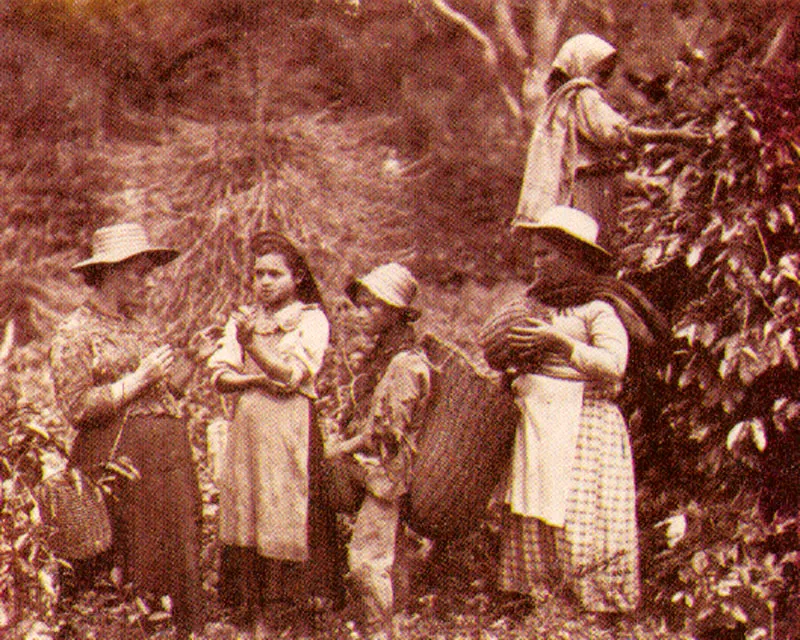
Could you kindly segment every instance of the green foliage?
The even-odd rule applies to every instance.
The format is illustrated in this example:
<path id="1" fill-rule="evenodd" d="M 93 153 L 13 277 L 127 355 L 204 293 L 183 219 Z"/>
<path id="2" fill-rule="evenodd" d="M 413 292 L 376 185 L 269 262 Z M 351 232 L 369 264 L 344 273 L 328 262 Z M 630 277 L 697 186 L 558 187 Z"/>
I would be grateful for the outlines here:
<path id="1" fill-rule="evenodd" d="M 636 444 L 644 521 L 648 526 L 669 516 L 689 519 L 689 530 L 698 531 L 656 555 L 647 578 L 657 602 L 671 603 L 693 626 L 707 624 L 743 625 L 756 637 L 766 637 L 778 602 L 787 597 L 786 568 L 796 562 L 796 556 L 776 551 L 788 535 L 796 549 L 796 479 L 772 472 L 776 468 L 798 468 L 798 449 L 778 444 L 793 441 L 799 432 L 796 379 L 800 299 L 797 244 L 796 117 L 775 118 L 794 111 L 798 68 L 788 65 L 780 75 L 758 72 L 740 51 L 703 77 L 689 75 L 676 85 L 660 117 L 678 124 L 700 111 L 715 140 L 707 150 L 645 149 L 632 176 L 638 192 L 629 202 L 624 215 L 625 234 L 620 238 L 626 269 L 648 285 L 670 312 L 675 336 L 680 342 L 664 368 L 665 395 L 657 402 L 659 418 L 638 435 Z"/>
<path id="2" fill-rule="evenodd" d="M 2 483 L 2 497 L 0 513 L 0 604 L 0 626 L 4 627 L 25 617 L 53 622 L 59 591 L 57 576 L 59 560 L 53 554 L 48 545 L 49 530 L 43 521 L 35 489 L 41 478 L 41 472 L 48 459 L 60 455 L 47 423 L 43 422 L 41 414 L 31 406 L 18 403 L 14 392 L 6 386 L 4 392 L 8 401 L 4 403 L 0 424 L 0 479 Z"/>
<path id="3" fill-rule="evenodd" d="M 686 514 L 674 517 L 661 526 L 674 527 L 676 523 L 690 519 L 692 524 L 682 538 L 677 535 L 669 539 L 668 548 L 655 555 L 652 561 L 656 568 L 647 576 L 656 595 L 656 604 L 675 619 L 687 619 L 690 630 L 694 632 L 739 624 L 748 629 L 750 638 L 774 637 L 777 599 L 785 585 L 785 568 L 798 560 L 797 551 L 775 553 L 775 535 L 784 534 L 797 524 L 796 519 L 779 519 L 766 526 L 757 509 L 745 499 L 726 505 L 711 503 L 703 507 L 696 503 L 687 504 Z"/>

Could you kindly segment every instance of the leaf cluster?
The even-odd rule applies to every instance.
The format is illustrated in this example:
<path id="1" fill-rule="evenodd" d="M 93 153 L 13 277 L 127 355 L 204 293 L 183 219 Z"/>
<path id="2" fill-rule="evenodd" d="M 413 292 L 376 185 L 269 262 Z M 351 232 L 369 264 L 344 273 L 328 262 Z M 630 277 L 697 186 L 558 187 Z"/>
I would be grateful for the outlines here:
<path id="1" fill-rule="evenodd" d="M 677 343 L 662 372 L 663 396 L 643 400 L 656 408 L 636 438 L 641 491 L 640 502 L 645 522 L 650 525 L 670 514 L 701 522 L 700 533 L 655 556 L 650 585 L 659 600 L 680 604 L 685 617 L 698 624 L 715 615 L 728 626 L 744 625 L 754 633 L 768 628 L 769 614 L 787 589 L 782 570 L 797 560 L 772 550 L 786 519 L 796 515 L 797 481 L 773 469 L 798 467 L 798 449 L 781 446 L 798 438 L 797 385 L 800 292 L 798 243 L 797 126 L 793 114 L 798 67 L 790 64 L 778 74 L 756 69 L 741 51 L 713 70 L 683 76 L 657 115 L 659 124 L 679 125 L 699 113 L 714 142 L 706 149 L 692 151 L 649 147 L 642 151 L 630 176 L 634 187 L 625 204 L 618 241 L 623 248 L 623 271 L 637 278 L 669 313 Z"/>

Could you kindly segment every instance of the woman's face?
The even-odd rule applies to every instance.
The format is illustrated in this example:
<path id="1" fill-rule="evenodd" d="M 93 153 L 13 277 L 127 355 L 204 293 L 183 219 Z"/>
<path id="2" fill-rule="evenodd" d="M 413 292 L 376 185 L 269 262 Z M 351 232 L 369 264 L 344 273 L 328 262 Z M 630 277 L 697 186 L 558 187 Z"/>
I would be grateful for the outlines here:
<path id="1" fill-rule="evenodd" d="M 153 285 L 152 281 L 149 277 L 155 266 L 151 257 L 145 254 L 140 254 L 110 267 L 110 271 L 104 278 L 102 288 L 107 294 L 111 293 L 116 299 L 119 311 L 129 315 L 135 314 L 146 309 L 149 292 Z"/>
<path id="2" fill-rule="evenodd" d="M 557 245 L 541 235 L 536 233 L 531 233 L 527 247 L 527 261 L 529 265 L 529 273 L 532 285 L 539 287 L 557 287 L 574 278 L 574 272 L 581 267 L 574 259 L 562 250 Z"/>
<path id="3" fill-rule="evenodd" d="M 255 258 L 253 284 L 256 299 L 263 307 L 269 310 L 277 310 L 296 300 L 296 288 L 298 284 L 284 256 L 279 253 L 269 253 Z"/>
<path id="4" fill-rule="evenodd" d="M 605 87 L 608 83 L 613 75 L 617 65 L 617 55 L 611 55 L 596 66 L 592 73 L 592 79 L 598 86 Z"/>
<path id="5" fill-rule="evenodd" d="M 369 336 L 376 336 L 386 332 L 390 328 L 399 322 L 402 311 L 383 302 L 362 286 L 358 290 L 355 297 L 356 310 L 355 315 L 360 329 Z"/>

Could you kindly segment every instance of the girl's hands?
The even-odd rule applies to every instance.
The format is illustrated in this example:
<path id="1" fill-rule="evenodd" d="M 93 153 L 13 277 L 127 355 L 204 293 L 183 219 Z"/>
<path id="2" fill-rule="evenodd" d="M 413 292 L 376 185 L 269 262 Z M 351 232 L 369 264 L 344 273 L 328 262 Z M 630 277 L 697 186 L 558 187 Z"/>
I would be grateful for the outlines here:
<path id="1" fill-rule="evenodd" d="M 570 357 L 574 345 L 571 339 L 547 322 L 533 318 L 527 318 L 524 324 L 512 327 L 509 332 L 509 343 L 521 356 L 525 357 L 543 353 L 557 353 L 566 357 Z"/>
<path id="2" fill-rule="evenodd" d="M 237 338 L 240 344 L 244 347 L 248 346 L 252 341 L 255 324 L 255 309 L 245 307 L 241 307 L 231 314 L 231 318 L 234 322 L 237 328 Z"/>
<path id="3" fill-rule="evenodd" d="M 195 333 L 190 340 L 187 346 L 187 354 L 198 362 L 203 362 L 207 360 L 216 349 L 219 340 L 222 334 L 221 328 L 217 326 L 209 326 Z"/>

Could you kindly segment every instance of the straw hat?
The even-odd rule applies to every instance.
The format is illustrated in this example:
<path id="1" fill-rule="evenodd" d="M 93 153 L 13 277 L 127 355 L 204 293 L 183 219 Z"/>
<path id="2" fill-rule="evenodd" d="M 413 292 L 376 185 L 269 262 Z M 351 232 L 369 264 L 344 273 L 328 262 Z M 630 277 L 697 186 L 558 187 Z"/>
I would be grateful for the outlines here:
<path id="1" fill-rule="evenodd" d="M 572 207 L 559 205 L 551 207 L 544 212 L 537 221 L 524 221 L 515 223 L 515 228 L 519 228 L 535 230 L 551 230 L 557 234 L 565 235 L 574 241 L 578 241 L 582 247 L 588 249 L 596 258 L 600 258 L 604 262 L 609 260 L 612 256 L 609 251 L 597 244 L 597 239 L 599 228 L 598 222 L 588 214 Z"/>
<path id="2" fill-rule="evenodd" d="M 156 265 L 163 265 L 173 260 L 179 255 L 179 251 L 169 248 L 152 246 L 145 229 L 138 223 L 122 223 L 97 229 L 92 235 L 92 256 L 74 265 L 70 270 L 78 272 L 100 265 L 116 264 L 140 254 L 150 255 Z"/>
<path id="3" fill-rule="evenodd" d="M 410 306 L 418 291 L 418 281 L 406 267 L 397 263 L 389 263 L 375 268 L 364 276 L 354 279 L 345 290 L 349 298 L 354 301 L 359 288 L 363 287 L 380 300 L 390 306 L 404 310 L 411 321 L 416 320 L 421 315 L 421 311 Z"/>

